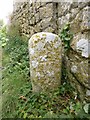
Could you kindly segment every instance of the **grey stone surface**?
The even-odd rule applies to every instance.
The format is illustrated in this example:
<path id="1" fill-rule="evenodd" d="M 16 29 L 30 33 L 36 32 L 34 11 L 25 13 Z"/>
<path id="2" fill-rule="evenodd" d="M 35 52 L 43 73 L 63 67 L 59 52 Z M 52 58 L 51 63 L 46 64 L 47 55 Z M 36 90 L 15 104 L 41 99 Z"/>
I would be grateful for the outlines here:
<path id="1" fill-rule="evenodd" d="M 30 63 L 30 78 L 32 83 L 32 87 L 34 92 L 38 92 L 42 91 L 47 92 L 55 90 L 56 88 L 60 86 L 61 80 L 61 67 L 62 59 L 61 55 L 62 46 L 60 38 L 55 34 L 50 33 L 46 32 L 39 32 L 41 33 L 37 33 L 32 36 L 29 41 L 29 47 Z"/>
<path id="2" fill-rule="evenodd" d="M 90 90 L 88 79 L 90 76 L 88 71 L 90 71 L 88 66 L 90 66 L 89 60 L 90 56 L 89 48 L 90 44 L 90 14 L 90 3 L 89 1 L 85 2 L 80 1 L 78 2 L 71 2 L 73 3 L 67 2 L 61 2 L 56 3 L 50 2 L 52 3 L 47 2 L 43 3 L 44 2 L 39 3 L 35 2 L 29 4 L 28 2 L 24 3 L 23 4 L 19 3 L 14 4 L 14 10 L 11 21 L 12 23 L 16 21 L 20 24 L 21 28 L 22 34 L 27 34 L 29 38 L 35 33 L 40 32 L 52 32 L 58 34 L 60 34 L 61 29 L 62 29 L 68 21 L 70 24 L 70 29 L 73 34 L 73 39 L 70 44 L 72 49 L 68 54 L 70 55 L 64 57 L 66 61 L 64 65 L 65 65 L 68 72 L 69 79 L 72 86 L 75 86 L 80 93 L 83 98 L 85 98 L 86 94 L 86 91 Z M 64 55 L 63 51 L 62 54 L 63 55 Z M 65 58 L 68 57 L 68 59 Z"/>

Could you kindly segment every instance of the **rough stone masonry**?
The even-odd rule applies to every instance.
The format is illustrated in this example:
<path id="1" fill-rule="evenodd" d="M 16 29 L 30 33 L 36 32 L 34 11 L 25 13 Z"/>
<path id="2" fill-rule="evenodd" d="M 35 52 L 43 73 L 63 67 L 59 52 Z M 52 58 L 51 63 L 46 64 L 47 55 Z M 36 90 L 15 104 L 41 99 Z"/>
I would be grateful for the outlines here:
<path id="1" fill-rule="evenodd" d="M 90 101 L 90 68 L 89 66 L 90 62 L 89 57 L 90 59 L 90 48 L 89 50 L 90 44 L 90 3 L 89 1 L 83 2 L 39 2 L 35 1 L 33 2 L 28 0 L 26 1 L 21 3 L 19 0 L 19 2 L 15 2 L 14 7 L 16 9 L 14 9 L 11 21 L 11 23 L 18 21 L 19 24 L 21 28 L 21 33 L 25 35 L 29 38 L 34 34 L 38 32 L 50 32 L 58 34 L 60 34 L 60 32 L 64 25 L 68 22 L 70 23 L 71 31 L 73 34 L 73 39 L 71 43 L 71 49 L 67 56 L 64 56 L 62 51 L 62 55 L 64 59 L 64 64 L 66 67 L 66 68 L 68 75 L 69 80 L 73 87 L 77 88 L 77 89 L 81 96 L 82 100 L 84 99 L 88 101 Z"/>

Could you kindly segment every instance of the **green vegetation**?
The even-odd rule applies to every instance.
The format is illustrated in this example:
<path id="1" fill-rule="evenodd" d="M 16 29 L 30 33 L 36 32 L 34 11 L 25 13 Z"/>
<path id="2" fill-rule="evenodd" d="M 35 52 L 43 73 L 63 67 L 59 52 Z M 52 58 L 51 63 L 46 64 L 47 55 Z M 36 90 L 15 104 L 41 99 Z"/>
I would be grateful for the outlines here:
<path id="1" fill-rule="evenodd" d="M 44 93 L 40 93 L 36 94 L 32 92 L 32 88 L 30 80 L 29 67 L 28 45 L 28 41 L 27 38 L 21 36 L 19 32 L 20 32 L 18 27 L 16 26 L 18 25 L 12 25 L 7 34 L 6 31 L 3 32 L 5 39 L 2 39 L 3 38 L 1 35 L 2 44 L 4 40 L 8 38 L 8 42 L 7 39 L 4 43 L 5 43 L 3 46 L 3 65 L 2 88 L 2 92 L 3 102 L 2 107 L 3 105 L 2 112 L 2 117 L 5 118 L 68 118 L 77 117 L 77 120 L 80 120 L 80 118 L 84 118 L 85 117 L 89 118 L 89 115 L 84 113 L 81 102 L 79 100 L 79 96 L 76 92 L 67 81 L 63 80 L 63 81 L 62 85 L 53 92 L 48 94 Z M 64 74 L 63 79 L 66 79 Z M 2 34 L 2 31 L 0 31 L 0 34 Z"/>
<path id="2" fill-rule="evenodd" d="M 3 102 L 2 107 L 3 105 L 2 111 L 3 117 L 7 118 L 10 117 L 10 118 L 15 116 L 15 109 L 17 105 L 17 100 L 19 96 L 19 92 L 21 87 L 27 84 L 27 83 L 30 84 L 29 81 L 29 64 L 28 60 L 29 62 L 28 53 L 28 43 L 26 39 L 25 38 L 21 38 L 18 34 L 18 36 L 14 35 L 13 36 L 9 30 L 7 36 L 6 40 L 8 38 L 9 40 L 5 42 L 5 46 L 3 46 L 3 62 L 2 60 L 3 68 L 2 85 L 2 91 L 3 97 L 2 95 L 3 99 L 2 98 Z M 2 46 L 3 44 L 3 40 L 5 39 L 2 39 Z M 13 28 L 12 31 L 14 31 Z M 6 32 L 5 33 L 6 35 Z"/>
<path id="3" fill-rule="evenodd" d="M 28 86 L 24 86 L 24 89 L 23 86 L 20 90 L 21 95 L 18 100 L 17 113 L 16 117 L 25 118 L 57 118 L 62 117 L 62 115 L 65 117 L 72 117 L 76 115 L 80 112 L 81 106 L 80 101 L 77 99 L 75 99 L 75 95 L 77 95 L 73 92 L 73 88 L 70 88 L 70 86 L 67 82 L 67 84 L 64 83 L 63 85 L 52 93 L 47 94 L 43 93 L 32 93 L 32 91 L 30 91 L 30 87 Z M 26 90 L 27 88 L 27 92 L 25 92 Z"/>
<path id="4" fill-rule="evenodd" d="M 71 49 L 70 44 L 71 41 L 73 37 L 73 35 L 70 30 L 70 25 L 71 24 L 67 23 L 62 30 L 60 34 L 60 38 L 61 38 L 64 45 L 63 44 L 65 52 L 68 53 L 69 50 Z"/>

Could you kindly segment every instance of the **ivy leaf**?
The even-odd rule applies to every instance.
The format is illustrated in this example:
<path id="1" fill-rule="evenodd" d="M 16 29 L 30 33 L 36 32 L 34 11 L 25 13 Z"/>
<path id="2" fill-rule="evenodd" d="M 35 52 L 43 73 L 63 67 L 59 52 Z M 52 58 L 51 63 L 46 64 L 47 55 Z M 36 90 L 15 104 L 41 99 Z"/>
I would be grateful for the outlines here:
<path id="1" fill-rule="evenodd" d="M 65 28 L 63 29 L 68 31 L 69 29 L 69 25 L 68 24 L 64 27 Z"/>
<path id="2" fill-rule="evenodd" d="M 66 37 L 65 39 L 66 41 L 70 41 L 70 37 Z"/>

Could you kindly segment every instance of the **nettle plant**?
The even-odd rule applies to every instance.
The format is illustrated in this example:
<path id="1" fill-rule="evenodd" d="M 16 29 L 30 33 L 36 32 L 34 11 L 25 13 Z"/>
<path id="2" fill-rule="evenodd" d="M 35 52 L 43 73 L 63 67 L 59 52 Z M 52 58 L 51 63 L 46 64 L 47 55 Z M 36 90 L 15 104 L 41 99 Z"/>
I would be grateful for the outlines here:
<path id="1" fill-rule="evenodd" d="M 73 35 L 70 30 L 70 23 L 67 23 L 61 31 L 60 36 L 60 37 L 62 40 L 64 47 L 65 53 L 66 53 L 71 49 L 70 44 L 71 41 L 73 37 Z"/>

